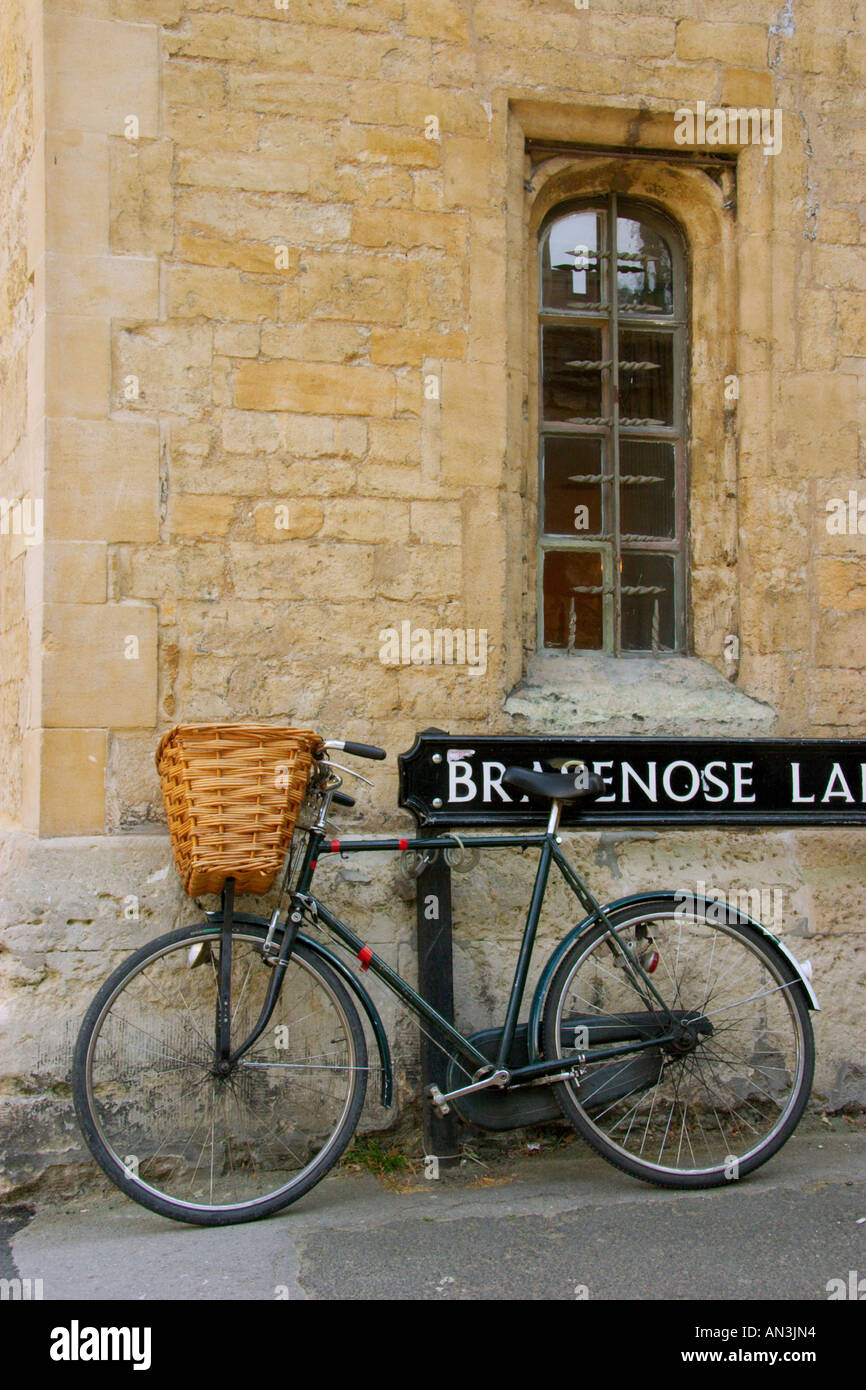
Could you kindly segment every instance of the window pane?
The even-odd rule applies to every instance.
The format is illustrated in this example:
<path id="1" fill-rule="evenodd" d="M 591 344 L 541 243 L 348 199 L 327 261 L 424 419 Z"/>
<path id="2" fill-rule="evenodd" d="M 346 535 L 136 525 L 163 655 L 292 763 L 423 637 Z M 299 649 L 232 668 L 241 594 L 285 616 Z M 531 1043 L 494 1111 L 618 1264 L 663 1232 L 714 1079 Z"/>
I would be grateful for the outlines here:
<path id="1" fill-rule="evenodd" d="M 673 281 L 671 257 L 666 243 L 661 236 L 646 225 L 627 217 L 618 217 L 617 222 L 617 267 L 618 301 L 622 313 L 643 312 L 653 314 L 673 314 Z"/>
<path id="2" fill-rule="evenodd" d="M 578 309 L 599 304 L 604 298 L 604 261 L 599 254 L 604 248 L 603 217 L 595 212 L 580 212 L 566 215 L 553 223 L 545 237 L 542 254 L 542 306 L 554 309 Z"/>
<path id="3" fill-rule="evenodd" d="M 674 560 L 672 556 L 662 555 L 625 553 L 622 558 L 621 582 L 622 590 L 622 649 L 632 651 L 653 651 L 654 626 L 657 649 L 675 649 L 674 591 Z M 629 588 L 648 589 L 646 593 L 630 594 L 625 591 Z"/>
<path id="4" fill-rule="evenodd" d="M 543 529 L 547 535 L 600 535 L 602 531 L 602 483 L 599 476 L 602 472 L 602 441 L 598 439 L 554 436 L 543 440 Z"/>
<path id="5" fill-rule="evenodd" d="M 629 439 L 622 439 L 620 445 L 620 526 L 623 537 L 675 538 L 675 450 L 673 444 Z M 628 481 L 639 478 L 647 481 Z"/>
<path id="6" fill-rule="evenodd" d="M 620 360 L 620 417 L 623 424 L 636 420 L 668 425 L 673 421 L 673 334 L 666 332 L 654 333 L 623 330 L 620 334 L 619 356 Z"/>
<path id="7" fill-rule="evenodd" d="M 600 328 L 547 326 L 543 330 L 542 362 L 543 378 L 543 415 L 547 421 L 565 421 L 575 419 L 598 419 L 602 413 L 602 334 Z M 592 365 L 573 366 L 574 361 Z"/>
<path id="8" fill-rule="evenodd" d="M 599 650 L 603 647 L 602 558 L 599 553 L 580 551 L 547 551 L 543 557 L 544 645 L 550 647 Z M 594 588 L 596 593 L 574 593 L 575 588 Z"/>

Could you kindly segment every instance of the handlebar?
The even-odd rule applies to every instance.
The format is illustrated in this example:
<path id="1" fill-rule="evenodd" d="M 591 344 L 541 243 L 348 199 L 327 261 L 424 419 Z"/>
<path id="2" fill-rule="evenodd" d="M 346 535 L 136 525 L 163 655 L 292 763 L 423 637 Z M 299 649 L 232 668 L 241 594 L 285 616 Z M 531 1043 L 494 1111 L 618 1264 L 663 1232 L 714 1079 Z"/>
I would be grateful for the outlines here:
<path id="1" fill-rule="evenodd" d="M 349 741 L 327 740 L 323 745 L 325 750 L 332 749 L 342 751 L 357 756 L 375 760 L 383 760 L 387 758 L 387 751 L 378 747 Z"/>

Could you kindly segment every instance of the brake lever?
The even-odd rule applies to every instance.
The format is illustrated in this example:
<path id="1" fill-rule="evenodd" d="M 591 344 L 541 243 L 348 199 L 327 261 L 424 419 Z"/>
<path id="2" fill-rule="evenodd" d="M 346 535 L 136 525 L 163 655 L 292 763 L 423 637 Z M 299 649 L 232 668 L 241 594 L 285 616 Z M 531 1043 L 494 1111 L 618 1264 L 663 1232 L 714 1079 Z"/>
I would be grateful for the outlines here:
<path id="1" fill-rule="evenodd" d="M 339 768 L 341 772 L 346 772 L 360 780 L 367 785 L 372 787 L 374 784 L 368 779 L 354 769 L 343 766 L 328 759 L 320 759 L 317 766 L 323 767 Z"/>

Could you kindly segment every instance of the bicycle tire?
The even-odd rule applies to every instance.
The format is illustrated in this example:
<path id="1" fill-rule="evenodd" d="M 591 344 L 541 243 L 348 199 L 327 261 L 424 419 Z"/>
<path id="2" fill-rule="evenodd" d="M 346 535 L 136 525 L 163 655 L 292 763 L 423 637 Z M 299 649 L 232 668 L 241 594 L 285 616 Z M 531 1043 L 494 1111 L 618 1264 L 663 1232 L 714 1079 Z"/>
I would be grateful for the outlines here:
<path id="1" fill-rule="evenodd" d="M 356 1128 L 366 1093 L 367 1053 L 363 1028 L 349 994 L 334 972 L 303 943 L 296 943 L 275 1011 L 264 1033 L 228 1079 L 213 1074 L 219 923 L 207 923 L 171 932 L 144 945 L 114 971 L 91 1002 L 77 1039 L 72 1070 L 74 1107 L 87 1145 L 102 1170 L 128 1197 L 162 1216 L 195 1225 L 220 1226 L 260 1219 L 289 1206 L 319 1182 L 338 1160 Z M 263 962 L 264 927 L 235 923 L 232 933 L 232 1036 L 240 1043 L 256 1020 L 273 968 Z M 192 1163 L 201 1134 L 206 1147 L 210 1123 L 210 1154 Z M 175 997 L 176 990 L 182 1024 L 171 1018 Z"/>
<path id="2" fill-rule="evenodd" d="M 747 1175 L 770 1159 L 790 1137 L 803 1114 L 811 1090 L 815 1052 L 807 996 L 793 966 L 772 940 L 732 909 L 697 899 L 686 912 L 682 894 L 664 893 L 644 904 L 626 906 L 608 915 L 618 935 L 633 936 L 648 960 L 658 951 L 663 973 L 651 975 L 667 1005 L 682 1014 L 683 1051 L 654 1047 L 620 1061 L 592 1060 L 591 1032 L 605 1021 L 638 1020 L 646 1040 L 662 1033 L 661 1012 L 652 1010 L 610 956 L 609 934 L 603 924 L 592 927 L 577 940 L 556 971 L 546 998 L 542 1033 L 545 1059 L 583 1057 L 575 1080 L 554 1083 L 553 1090 L 563 1115 L 594 1150 L 619 1169 L 658 1186 L 685 1189 L 719 1186 Z M 735 989 L 733 975 L 738 957 L 743 967 L 743 984 Z M 674 930 L 663 931 L 661 923 L 678 923 L 679 939 L 674 943 Z M 715 954 L 721 941 L 723 953 L 714 971 Z M 724 990 L 743 996 L 728 1001 Z"/>

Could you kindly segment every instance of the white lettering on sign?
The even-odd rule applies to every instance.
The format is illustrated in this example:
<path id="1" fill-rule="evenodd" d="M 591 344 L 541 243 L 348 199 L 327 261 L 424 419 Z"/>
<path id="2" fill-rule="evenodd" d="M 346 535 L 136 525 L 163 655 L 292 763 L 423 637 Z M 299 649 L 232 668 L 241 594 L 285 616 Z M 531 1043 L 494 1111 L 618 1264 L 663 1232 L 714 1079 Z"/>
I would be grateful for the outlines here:
<path id="1" fill-rule="evenodd" d="M 642 761 L 633 757 L 629 760 L 597 760 L 588 764 L 603 781 L 605 792 L 593 801 L 599 804 L 615 804 L 636 809 L 646 806 L 680 805 L 742 807 L 757 806 L 755 762 L 713 759 L 702 765 L 684 757 L 665 762 L 653 759 Z M 446 805 L 476 804 L 479 808 L 526 803 L 530 797 L 509 792 L 501 783 L 509 763 L 493 758 L 486 759 L 469 748 L 447 750 L 448 788 Z M 789 762 L 789 807 L 857 805 L 866 807 L 866 763 L 853 764 L 844 769 L 840 762 L 824 763 L 821 767 L 804 769 L 800 761 Z M 532 762 L 533 771 L 548 771 L 538 759 Z M 787 804 L 782 796 L 780 810 Z"/>

